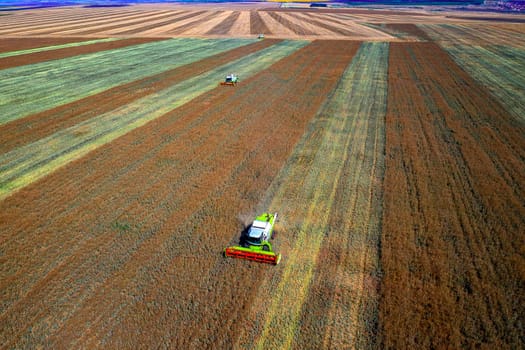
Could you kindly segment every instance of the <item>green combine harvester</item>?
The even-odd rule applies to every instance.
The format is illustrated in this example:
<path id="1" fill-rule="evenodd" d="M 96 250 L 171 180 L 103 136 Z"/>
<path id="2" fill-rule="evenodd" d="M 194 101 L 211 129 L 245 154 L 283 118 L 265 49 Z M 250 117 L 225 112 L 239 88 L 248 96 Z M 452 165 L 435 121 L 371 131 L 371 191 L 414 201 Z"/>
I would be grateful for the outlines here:
<path id="1" fill-rule="evenodd" d="M 263 213 L 255 218 L 253 222 L 241 237 L 240 246 L 232 246 L 225 249 L 225 256 L 233 257 L 278 265 L 281 259 L 281 254 L 276 254 L 273 250 L 270 242 L 276 221 L 277 221 L 277 214 Z"/>

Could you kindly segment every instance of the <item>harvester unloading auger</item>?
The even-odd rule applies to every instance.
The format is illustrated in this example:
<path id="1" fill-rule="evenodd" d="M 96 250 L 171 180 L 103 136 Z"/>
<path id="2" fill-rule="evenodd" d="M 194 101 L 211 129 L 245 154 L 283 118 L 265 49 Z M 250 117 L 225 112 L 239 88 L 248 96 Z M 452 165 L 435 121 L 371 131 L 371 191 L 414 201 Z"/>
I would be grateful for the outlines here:
<path id="1" fill-rule="evenodd" d="M 275 224 L 277 220 L 277 214 L 263 213 L 255 218 L 253 222 L 241 237 L 240 246 L 232 246 L 225 249 L 225 256 L 233 257 L 278 265 L 281 259 L 281 254 L 277 254 L 273 251 L 271 243 L 269 242 L 272 236 Z"/>

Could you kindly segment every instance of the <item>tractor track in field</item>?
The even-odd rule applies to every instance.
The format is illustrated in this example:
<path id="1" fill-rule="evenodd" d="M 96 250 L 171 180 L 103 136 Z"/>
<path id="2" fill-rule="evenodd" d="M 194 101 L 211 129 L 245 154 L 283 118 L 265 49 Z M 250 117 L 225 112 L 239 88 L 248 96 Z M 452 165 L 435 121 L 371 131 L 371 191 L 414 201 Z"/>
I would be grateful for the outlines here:
<path id="1" fill-rule="evenodd" d="M 152 94 L 194 75 L 200 74 L 213 68 L 280 42 L 280 40 L 267 40 L 247 45 L 219 54 L 164 72 L 112 88 L 58 107 L 35 114 L 0 125 L 0 134 L 4 136 L 0 142 L 0 153 L 6 153 L 13 149 L 30 143 L 98 115 L 105 113 L 139 98 Z"/>
<path id="2" fill-rule="evenodd" d="M 236 89 L 217 88 L 209 95 L 203 96 L 66 166 L 1 202 L 3 216 L 20 223 L 18 241 L 23 243 L 45 221 L 47 228 L 39 237 L 41 250 L 33 255 L 31 266 L 41 259 L 51 263 L 49 272 L 32 278 L 33 289 L 15 300 L 17 282 L 24 274 L 10 274 L 9 285 L 2 284 L 3 294 L 14 302 L 1 315 L 2 323 L 9 325 L 3 330 L 2 343 L 29 347 L 44 340 L 52 346 L 88 346 L 142 344 L 149 347 L 170 342 L 174 345 L 189 346 L 227 344 L 236 334 L 223 332 L 224 320 L 215 316 L 235 311 L 242 318 L 242 308 L 250 305 L 250 290 L 231 287 L 255 284 L 255 278 L 265 274 L 265 266 L 251 266 L 239 261 L 224 260 L 219 251 L 239 233 L 234 231 L 236 213 L 243 207 L 254 205 L 253 198 L 259 198 L 286 158 L 309 121 L 337 80 L 339 66 L 319 64 L 325 43 L 312 43 L 245 82 Z M 126 176 L 94 197 L 81 198 L 75 195 L 111 182 L 119 163 L 132 163 L 145 155 L 146 150 L 150 154 L 139 168 L 121 168 Z M 57 220 L 48 215 L 22 223 L 13 216 L 29 211 L 37 215 L 52 203 L 56 203 L 53 212 L 62 211 L 75 201 L 80 202 L 76 210 Z M 272 133 L 271 127 L 255 139 L 246 132 L 262 121 L 278 127 L 284 133 L 278 138 L 267 137 Z M 222 120 L 219 129 L 212 123 L 204 129 L 189 125 L 202 118 L 202 113 Z M 211 281 L 223 294 L 211 299 L 204 289 Z M 304 100 L 294 90 L 306 87 L 311 100 L 307 103 L 284 103 Z M 170 136 L 181 117 L 185 131 L 172 141 Z M 56 251 L 64 240 L 74 240 L 72 250 Z M 22 211 L 17 201 L 24 202 L 30 196 L 36 199 Z M 216 235 L 206 231 L 207 224 L 214 224 L 222 234 Z M 213 320 L 207 328 L 195 327 L 202 319 Z M 174 177 L 180 177 L 181 192 L 172 187 Z M 46 294 L 46 306 L 32 302 Z M 121 214 L 111 212 L 118 200 Z M 145 330 L 147 334 L 129 332 L 130 328 Z M 241 326 L 232 319 L 228 321 L 233 329 Z M 202 235 L 202 246 L 191 244 Z M 162 144 L 164 156 L 156 158 Z M 241 114 L 235 113 L 236 107 L 246 111 Z M 70 291 L 64 295 L 65 280 Z M 267 93 L 253 96 L 258 89 Z M 143 193 L 141 185 L 151 186 Z M 175 125 L 165 124 L 172 117 Z M 178 260 L 185 268 L 173 265 Z M 165 339 L 170 333 L 180 336 Z M 197 140 L 195 149 L 187 148 Z M 158 203 L 157 195 L 166 198 Z M 46 193 L 45 200 L 37 192 Z M 113 192 L 120 187 L 124 193 Z M 331 78 L 317 80 L 318 76 Z M 211 106 L 203 111 L 202 105 Z"/>
<path id="3" fill-rule="evenodd" d="M 433 43 L 402 44 L 392 43 L 389 65 L 389 100 L 387 116 L 386 159 L 382 251 L 382 263 L 384 274 L 380 311 L 382 347 L 474 347 L 483 343 L 495 347 L 517 347 L 523 341 L 516 312 L 524 302 L 519 273 L 523 270 L 523 259 L 518 258 L 524 242 L 517 228 L 525 225 L 524 197 L 525 165 L 524 128 L 487 91 L 457 66 L 443 50 Z M 434 337 L 416 336 L 423 333 Z"/>

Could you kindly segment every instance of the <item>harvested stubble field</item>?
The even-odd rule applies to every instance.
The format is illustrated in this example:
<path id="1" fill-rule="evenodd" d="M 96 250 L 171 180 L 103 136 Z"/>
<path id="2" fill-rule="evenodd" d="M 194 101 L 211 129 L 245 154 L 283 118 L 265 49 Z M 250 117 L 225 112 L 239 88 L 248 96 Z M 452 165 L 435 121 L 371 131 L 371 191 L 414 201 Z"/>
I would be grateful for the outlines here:
<path id="1" fill-rule="evenodd" d="M 158 6 L 112 8 L 57 8 L 19 12 L 3 17 L 0 26 L 0 325 L 0 348 L 95 348 L 254 349 L 277 348 L 309 349 L 384 348 L 520 348 L 524 346 L 525 223 L 524 28 L 522 24 L 460 22 L 430 13 L 357 10 L 290 10 L 243 5 L 233 8 Z M 284 260 L 276 267 L 222 257 L 223 247 L 236 243 L 247 220 L 264 210 L 278 211 L 280 218 L 274 243 Z M 229 72 L 238 72 L 242 82 L 234 88 L 217 86 Z M 276 39 L 254 40 L 260 32 Z M 340 40 L 291 40 L 315 38 Z"/>

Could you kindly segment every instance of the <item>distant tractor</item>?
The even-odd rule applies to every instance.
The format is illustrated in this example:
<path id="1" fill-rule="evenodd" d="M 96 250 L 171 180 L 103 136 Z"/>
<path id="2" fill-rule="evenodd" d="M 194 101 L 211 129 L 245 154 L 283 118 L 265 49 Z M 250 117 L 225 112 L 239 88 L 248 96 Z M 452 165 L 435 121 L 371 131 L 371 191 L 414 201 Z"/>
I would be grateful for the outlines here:
<path id="1" fill-rule="evenodd" d="M 227 86 L 235 86 L 239 81 L 238 76 L 237 76 L 234 74 L 228 74 L 223 82 L 220 83 L 220 85 Z"/>

